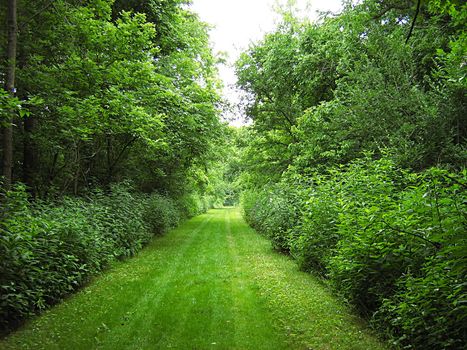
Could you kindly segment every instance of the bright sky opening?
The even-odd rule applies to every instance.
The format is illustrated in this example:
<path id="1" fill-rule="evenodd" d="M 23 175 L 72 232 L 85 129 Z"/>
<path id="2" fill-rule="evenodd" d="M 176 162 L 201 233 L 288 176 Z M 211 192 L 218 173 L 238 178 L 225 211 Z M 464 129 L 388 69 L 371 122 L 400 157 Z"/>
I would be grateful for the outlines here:
<path id="1" fill-rule="evenodd" d="M 225 52 L 228 56 L 228 62 L 219 67 L 220 76 L 224 84 L 224 96 L 233 106 L 238 105 L 240 98 L 240 92 L 235 89 L 236 78 L 234 70 L 234 63 L 242 51 L 248 48 L 250 43 L 260 40 L 265 33 L 273 31 L 280 17 L 274 9 L 281 5 L 285 5 L 288 1 L 268 0 L 194 0 L 191 9 L 199 15 L 201 20 L 212 25 L 210 36 L 214 53 Z M 326 11 L 337 12 L 342 8 L 341 0 L 296 0 L 297 14 L 301 17 L 317 20 L 320 12 Z M 239 110 L 227 113 L 227 119 L 231 119 L 231 123 L 238 125 L 242 123 Z"/>

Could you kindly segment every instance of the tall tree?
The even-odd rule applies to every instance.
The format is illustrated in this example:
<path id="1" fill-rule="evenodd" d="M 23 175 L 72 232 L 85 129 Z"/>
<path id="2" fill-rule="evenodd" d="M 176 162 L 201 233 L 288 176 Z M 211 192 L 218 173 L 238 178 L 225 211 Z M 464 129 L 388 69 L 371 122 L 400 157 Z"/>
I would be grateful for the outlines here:
<path id="1" fill-rule="evenodd" d="M 15 78 L 16 58 L 17 36 L 17 0 L 8 0 L 7 16 L 8 26 L 7 62 L 7 67 L 5 85 L 5 90 L 9 92 L 12 96 L 15 94 Z M 2 173 L 4 177 L 4 185 L 7 190 L 11 187 L 13 162 L 13 139 L 12 112 L 10 116 L 7 120 L 6 124 L 3 128 L 3 160 Z"/>
<path id="2" fill-rule="evenodd" d="M 137 0 L 128 3 L 111 0 L 92 0 L 84 2 L 76 0 L 17 0 L 18 36 L 15 85 L 18 91 L 14 98 L 3 88 L 0 97 L 0 109 L 2 124 L 16 111 L 21 117 L 28 115 L 22 122 L 23 128 L 13 127 L 13 180 L 21 178 L 32 194 L 42 197 L 67 193 L 82 193 L 96 186 L 109 187 L 112 183 L 130 179 L 139 187 L 147 191 L 186 193 L 184 183 L 191 189 L 193 169 L 204 169 L 209 162 L 222 132 L 218 118 L 221 103 L 218 94 L 215 60 L 209 47 L 207 28 L 185 5 L 183 0 Z M 6 29 L 0 32 L 3 57 L 1 70 L 6 73 L 7 32 L 6 27 L 7 1 L 0 3 L 0 15 Z M 0 143 L 0 154 L 4 149 Z"/>

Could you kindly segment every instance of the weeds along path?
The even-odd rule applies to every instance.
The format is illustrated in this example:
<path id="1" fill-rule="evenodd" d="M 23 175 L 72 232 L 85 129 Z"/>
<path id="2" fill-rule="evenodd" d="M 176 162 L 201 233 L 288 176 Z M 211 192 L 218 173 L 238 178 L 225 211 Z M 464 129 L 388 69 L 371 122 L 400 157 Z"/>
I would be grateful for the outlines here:
<path id="1" fill-rule="evenodd" d="M 26 325 L 20 330 L 0 342 L 0 349 L 166 349 L 170 348 L 185 349 L 376 349 L 384 349 L 358 319 L 334 298 L 325 287 L 311 276 L 298 271 L 293 261 L 272 251 L 268 241 L 251 230 L 242 219 L 238 210 L 229 208 L 212 210 L 187 222 L 165 236 L 157 239 L 135 258 L 119 263 L 80 292 Z"/>

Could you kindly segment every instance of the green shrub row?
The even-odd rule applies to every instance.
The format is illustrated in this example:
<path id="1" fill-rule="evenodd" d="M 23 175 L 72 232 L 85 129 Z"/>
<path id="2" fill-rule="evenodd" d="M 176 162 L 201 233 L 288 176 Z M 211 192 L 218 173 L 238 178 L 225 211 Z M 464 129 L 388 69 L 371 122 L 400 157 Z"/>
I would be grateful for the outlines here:
<path id="1" fill-rule="evenodd" d="M 274 246 L 291 253 L 301 268 L 328 278 L 335 289 L 388 338 L 395 348 L 414 349 L 461 349 L 466 345 L 467 327 L 467 209 L 466 172 L 454 173 L 434 168 L 419 174 L 398 170 L 390 160 L 357 160 L 348 166 L 333 169 L 324 174 L 317 174 L 304 177 L 295 174 L 279 184 L 260 191 L 244 192 L 242 200 L 245 218 L 251 226 L 270 237 Z"/>
<path id="2" fill-rule="evenodd" d="M 201 204 L 199 199 L 185 202 L 186 198 L 175 200 L 156 194 L 148 195 L 132 192 L 128 185 L 115 185 L 110 194 L 97 192 L 85 198 L 66 198 L 55 204 L 37 202 L 30 204 L 23 186 L 19 185 L 14 189 L 2 195 L 0 211 L 0 330 L 4 332 L 14 327 L 24 319 L 59 301 L 88 281 L 90 277 L 103 269 L 112 261 L 132 256 L 137 252 L 156 234 L 161 234 L 174 227 L 185 217 L 196 215 L 205 208 Z"/>

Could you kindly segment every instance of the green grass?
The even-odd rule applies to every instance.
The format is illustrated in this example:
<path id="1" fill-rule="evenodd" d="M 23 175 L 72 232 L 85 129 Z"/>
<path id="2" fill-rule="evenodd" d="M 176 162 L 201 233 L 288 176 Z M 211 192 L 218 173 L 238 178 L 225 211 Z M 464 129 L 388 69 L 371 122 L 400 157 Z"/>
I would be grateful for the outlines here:
<path id="1" fill-rule="evenodd" d="M 287 257 L 273 252 L 268 241 L 249 228 L 242 219 L 237 209 L 216 209 L 193 219 L 161 238 L 156 239 L 135 258 L 119 263 L 80 292 L 27 324 L 21 329 L 0 342 L 0 349 L 165 349 L 357 349 L 370 350 L 384 349 L 359 319 L 354 316 L 318 281 L 309 275 L 298 271 L 294 262 Z"/>

